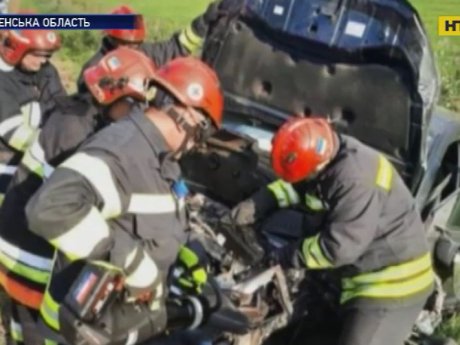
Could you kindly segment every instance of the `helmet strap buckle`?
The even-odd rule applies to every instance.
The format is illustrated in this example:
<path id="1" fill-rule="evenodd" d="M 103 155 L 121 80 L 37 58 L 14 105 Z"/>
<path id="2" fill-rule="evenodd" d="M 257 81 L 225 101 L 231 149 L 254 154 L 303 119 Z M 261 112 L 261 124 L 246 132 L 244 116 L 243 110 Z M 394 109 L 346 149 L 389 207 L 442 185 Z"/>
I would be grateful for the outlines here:
<path id="1" fill-rule="evenodd" d="M 183 129 L 185 133 L 185 137 L 179 147 L 171 156 L 175 159 L 179 159 L 181 155 L 187 151 L 187 145 L 190 139 L 195 140 L 197 131 L 199 130 L 197 126 L 192 126 L 188 123 L 183 115 L 176 111 L 172 105 L 171 105 L 164 109 L 165 113 L 173 119 L 175 123 Z"/>

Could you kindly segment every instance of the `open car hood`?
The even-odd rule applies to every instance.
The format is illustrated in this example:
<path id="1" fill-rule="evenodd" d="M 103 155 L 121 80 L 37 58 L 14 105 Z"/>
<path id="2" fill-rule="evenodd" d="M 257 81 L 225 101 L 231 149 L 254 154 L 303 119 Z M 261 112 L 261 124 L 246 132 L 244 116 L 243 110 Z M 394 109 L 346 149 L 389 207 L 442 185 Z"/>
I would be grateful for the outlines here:
<path id="1" fill-rule="evenodd" d="M 270 134 L 290 116 L 327 116 L 335 121 L 339 130 L 354 136 L 388 155 L 408 180 L 425 158 L 425 142 L 427 125 L 438 94 L 438 75 L 427 37 L 416 12 L 405 0 L 234 0 L 230 6 L 234 14 L 220 21 L 209 35 L 203 57 L 218 72 L 225 94 L 225 122 L 228 127 L 243 129 L 259 139 L 266 150 L 270 147 Z"/>

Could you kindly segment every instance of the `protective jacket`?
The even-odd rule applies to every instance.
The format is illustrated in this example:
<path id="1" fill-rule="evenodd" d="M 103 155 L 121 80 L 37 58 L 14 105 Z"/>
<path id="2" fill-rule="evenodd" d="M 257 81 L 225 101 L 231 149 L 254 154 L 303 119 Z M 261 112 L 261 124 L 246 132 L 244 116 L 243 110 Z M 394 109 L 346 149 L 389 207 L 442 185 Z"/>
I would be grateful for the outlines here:
<path id="1" fill-rule="evenodd" d="M 25 218 L 25 206 L 31 197 L 41 185 L 44 178 L 52 173 L 54 167 L 75 151 L 80 144 L 102 126 L 104 122 L 97 109 L 93 104 L 90 96 L 73 95 L 59 98 L 56 102 L 56 109 L 41 130 L 37 138 L 26 152 L 13 178 L 0 211 L 0 272 L 2 285 L 12 299 L 21 304 L 33 309 L 39 309 L 42 298 L 52 265 L 54 250 L 48 242 L 28 230 L 28 225 Z"/>
<path id="2" fill-rule="evenodd" d="M 56 264 L 40 312 L 47 329 L 55 333 L 48 336 L 59 340 L 59 305 L 78 271 L 72 263 L 85 259 L 104 260 L 122 269 L 126 276 L 126 284 L 131 291 L 151 291 L 163 285 L 162 273 L 166 272 L 175 260 L 180 246 L 186 241 L 184 198 L 186 189 L 180 179 L 181 173 L 179 165 L 168 157 L 168 149 L 161 133 L 142 112 L 138 110 L 95 135 L 74 155 L 60 165 L 30 201 L 26 209 L 27 218 L 32 231 L 48 240 L 65 255 L 67 262 Z"/>
<path id="3" fill-rule="evenodd" d="M 338 154 L 320 175 L 311 182 L 303 182 L 292 185 L 280 180 L 271 183 L 268 188 L 257 193 L 252 199 L 256 203 L 254 218 L 259 218 L 275 207 L 301 206 L 306 210 L 322 213 L 322 219 L 318 234 L 302 241 L 294 253 L 293 260 L 299 259 L 308 269 L 322 269 L 339 268 L 343 271 L 342 288 L 342 304 L 353 300 L 396 301 L 408 301 L 415 299 L 425 298 L 432 288 L 434 277 L 431 260 L 422 222 L 410 192 L 390 162 L 381 154 L 351 137 L 342 136 Z"/>
<path id="4" fill-rule="evenodd" d="M 45 64 L 37 73 L 28 73 L 7 64 L 0 59 L 0 195 L 2 199 L 25 149 L 29 146 L 37 130 L 55 108 L 55 98 L 66 94 L 55 67 L 51 64 Z"/>
<path id="5" fill-rule="evenodd" d="M 61 97 L 56 100 L 56 107 L 32 144 L 26 151 L 7 192 L 0 213 L 0 280 L 3 287 L 13 301 L 12 308 L 10 337 L 17 343 L 34 344 L 40 339 L 40 334 L 32 324 L 38 317 L 38 313 L 52 266 L 52 262 L 55 250 L 49 243 L 29 230 L 25 217 L 25 207 L 28 201 L 41 185 L 44 178 L 50 175 L 56 165 L 74 152 L 78 145 L 100 127 L 104 122 L 93 103 L 90 96 L 73 95 Z M 39 340 L 46 343 L 48 340 Z"/>

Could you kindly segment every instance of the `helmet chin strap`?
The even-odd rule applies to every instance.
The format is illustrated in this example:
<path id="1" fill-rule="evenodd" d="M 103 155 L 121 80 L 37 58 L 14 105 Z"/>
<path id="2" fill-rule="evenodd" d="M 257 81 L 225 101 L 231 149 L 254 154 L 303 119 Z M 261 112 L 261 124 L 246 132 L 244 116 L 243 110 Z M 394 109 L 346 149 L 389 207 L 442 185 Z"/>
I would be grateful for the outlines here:
<path id="1" fill-rule="evenodd" d="M 190 139 L 195 140 L 198 136 L 200 131 L 199 126 L 192 126 L 186 121 L 184 117 L 175 110 L 172 105 L 164 110 L 167 115 L 179 126 L 184 130 L 186 134 L 179 147 L 177 150 L 171 153 L 171 157 L 176 160 L 180 158 L 183 153 L 187 152 L 186 146 Z"/>

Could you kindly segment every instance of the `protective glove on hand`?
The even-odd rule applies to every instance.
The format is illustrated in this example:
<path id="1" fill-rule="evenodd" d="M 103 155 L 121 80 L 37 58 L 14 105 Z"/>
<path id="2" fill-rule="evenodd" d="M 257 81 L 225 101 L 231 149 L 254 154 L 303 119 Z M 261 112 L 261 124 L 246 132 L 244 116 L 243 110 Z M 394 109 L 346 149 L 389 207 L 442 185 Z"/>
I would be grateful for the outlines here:
<path id="1" fill-rule="evenodd" d="M 171 292 L 176 295 L 189 294 L 201 294 L 203 286 L 206 284 L 208 277 L 205 264 L 198 254 L 193 250 L 186 246 L 182 246 L 179 251 L 172 273 L 172 280 L 170 288 Z"/>
<path id="2" fill-rule="evenodd" d="M 249 198 L 236 205 L 230 212 L 230 216 L 236 226 L 246 226 L 251 225 L 265 218 L 271 212 L 278 208 L 277 200 L 273 194 L 268 188 L 265 187 L 260 189 Z"/>
<path id="3" fill-rule="evenodd" d="M 254 224 L 256 221 L 255 212 L 256 214 L 256 208 L 253 198 L 248 199 L 243 201 L 236 205 L 230 212 L 230 217 L 233 222 L 235 226 L 246 226 Z"/>
<path id="4" fill-rule="evenodd" d="M 204 37 L 206 34 L 210 25 L 211 25 L 222 17 L 224 17 L 228 12 L 223 10 L 221 5 L 223 0 L 217 0 L 212 2 L 211 2 L 205 12 L 197 17 L 192 21 L 192 27 L 196 34 L 201 37 Z"/>

